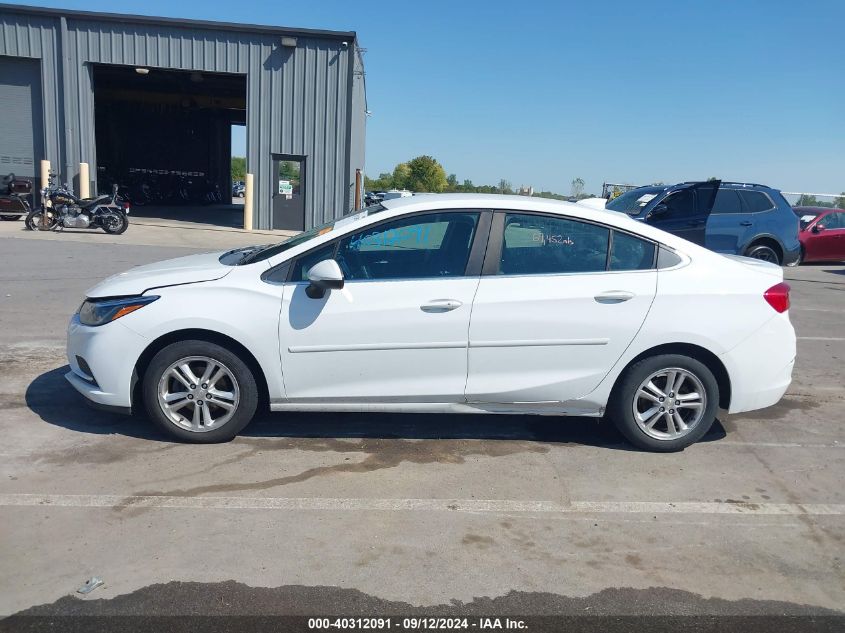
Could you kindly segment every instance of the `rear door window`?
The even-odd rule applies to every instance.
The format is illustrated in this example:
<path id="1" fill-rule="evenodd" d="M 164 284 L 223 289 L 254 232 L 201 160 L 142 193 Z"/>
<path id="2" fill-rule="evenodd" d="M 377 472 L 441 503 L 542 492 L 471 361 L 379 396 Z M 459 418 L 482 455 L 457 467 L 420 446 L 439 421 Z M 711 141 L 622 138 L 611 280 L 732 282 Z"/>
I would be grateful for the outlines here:
<path id="1" fill-rule="evenodd" d="M 502 248 L 498 274 L 506 275 L 557 274 L 584 272 L 596 272 L 606 270 L 610 230 L 605 227 L 570 219 L 529 214 L 507 213 L 505 219 Z"/>
<path id="2" fill-rule="evenodd" d="M 739 196 L 736 190 L 730 189 L 722 189 L 720 188 L 716 196 L 712 214 L 738 214 L 743 212 L 743 210 Z"/>
<path id="3" fill-rule="evenodd" d="M 754 191 L 740 191 L 738 193 L 742 200 L 746 208 L 746 212 L 755 213 L 770 210 L 774 208 L 774 205 L 769 197 L 762 192 Z"/>

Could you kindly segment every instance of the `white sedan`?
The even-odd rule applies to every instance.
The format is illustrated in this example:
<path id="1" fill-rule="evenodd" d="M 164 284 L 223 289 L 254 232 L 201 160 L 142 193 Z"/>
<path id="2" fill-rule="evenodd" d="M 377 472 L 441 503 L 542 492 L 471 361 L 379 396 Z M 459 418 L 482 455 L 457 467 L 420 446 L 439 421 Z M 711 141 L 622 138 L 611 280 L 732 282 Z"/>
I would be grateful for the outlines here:
<path id="1" fill-rule="evenodd" d="M 674 452 L 696 442 L 708 431 L 719 409 L 735 414 L 776 404 L 790 384 L 797 345 L 788 315 L 789 291 L 779 267 L 757 260 L 719 255 L 618 213 L 529 197 L 441 195 L 394 199 L 274 245 L 190 256 L 139 267 L 112 277 L 92 288 L 68 327 L 69 382 L 96 406 L 127 412 L 143 406 L 154 423 L 181 440 L 207 442 L 229 441 L 248 424 L 260 406 L 275 411 L 332 411 L 541 414 L 609 417 L 635 446 L 650 450 Z"/>

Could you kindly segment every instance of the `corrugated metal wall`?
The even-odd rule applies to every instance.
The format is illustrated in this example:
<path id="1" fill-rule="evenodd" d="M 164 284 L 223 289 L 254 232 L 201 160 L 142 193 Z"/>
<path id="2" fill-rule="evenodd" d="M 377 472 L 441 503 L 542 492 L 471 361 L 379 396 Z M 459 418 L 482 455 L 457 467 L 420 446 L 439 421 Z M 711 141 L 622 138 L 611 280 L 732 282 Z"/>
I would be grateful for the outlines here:
<path id="1" fill-rule="evenodd" d="M 306 227 L 321 223 L 346 212 L 352 207 L 355 168 L 363 168 L 363 99 L 359 98 L 363 76 L 353 72 L 352 63 L 358 64 L 354 39 L 344 45 L 342 38 L 298 34 L 296 48 L 281 47 L 279 34 L 216 29 L 170 23 L 151 23 L 74 17 L 72 12 L 60 12 L 54 17 L 17 11 L 0 6 L 0 54 L 37 58 L 42 62 L 46 156 L 68 181 L 77 177 L 78 162 L 88 161 L 96 174 L 92 64 L 112 64 L 247 75 L 247 161 L 257 183 L 255 218 L 256 228 L 271 227 L 272 154 L 306 155 Z M 353 85 L 360 92 L 353 101 Z"/>

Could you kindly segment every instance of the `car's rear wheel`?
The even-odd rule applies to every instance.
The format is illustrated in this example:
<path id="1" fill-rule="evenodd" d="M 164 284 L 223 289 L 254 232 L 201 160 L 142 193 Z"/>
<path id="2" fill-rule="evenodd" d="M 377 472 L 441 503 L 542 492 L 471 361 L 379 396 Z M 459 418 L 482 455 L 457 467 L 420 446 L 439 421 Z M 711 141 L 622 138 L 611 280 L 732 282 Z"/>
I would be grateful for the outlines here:
<path id="1" fill-rule="evenodd" d="M 144 374 L 143 395 L 147 412 L 154 422 L 167 433 L 185 441 L 200 443 L 226 442 L 232 439 L 251 421 L 257 408 L 258 396 L 256 381 L 250 369 L 238 356 L 222 346 L 210 342 L 193 340 L 174 343 L 160 350 L 153 358 Z"/>
<path id="2" fill-rule="evenodd" d="M 779 265 L 781 265 L 781 259 L 778 253 L 772 247 L 765 244 L 758 244 L 753 246 L 747 251 L 746 256 Z"/>
<path id="3" fill-rule="evenodd" d="M 681 450 L 696 442 L 707 433 L 715 419 L 719 401 L 719 388 L 713 373 L 701 362 L 683 355 L 667 354 L 643 359 L 627 369 L 618 382 L 608 406 L 609 416 L 623 435 L 633 444 L 642 449 L 659 452 L 671 452 Z"/>

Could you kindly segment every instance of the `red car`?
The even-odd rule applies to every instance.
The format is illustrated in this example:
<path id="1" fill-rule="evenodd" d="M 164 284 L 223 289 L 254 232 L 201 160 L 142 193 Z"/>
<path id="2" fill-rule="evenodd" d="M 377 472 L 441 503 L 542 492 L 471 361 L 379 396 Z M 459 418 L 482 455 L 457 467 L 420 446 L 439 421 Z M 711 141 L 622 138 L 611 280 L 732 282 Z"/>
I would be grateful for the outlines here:
<path id="1" fill-rule="evenodd" d="M 845 210 L 819 207 L 795 207 L 794 210 L 800 220 L 799 240 L 801 244 L 801 262 L 845 261 Z"/>

